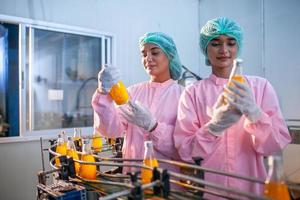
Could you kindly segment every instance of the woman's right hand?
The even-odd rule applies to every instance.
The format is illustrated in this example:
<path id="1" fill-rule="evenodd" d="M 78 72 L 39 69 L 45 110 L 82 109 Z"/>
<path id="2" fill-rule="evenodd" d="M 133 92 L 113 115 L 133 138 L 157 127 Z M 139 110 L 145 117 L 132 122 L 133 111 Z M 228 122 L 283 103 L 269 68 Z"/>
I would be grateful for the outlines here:
<path id="1" fill-rule="evenodd" d="M 98 74 L 98 88 L 99 92 L 103 94 L 107 94 L 109 92 L 113 85 L 115 85 L 120 79 L 121 78 L 119 69 L 112 65 L 110 65 L 104 64 L 106 65 L 102 65 L 102 67 L 99 73 Z"/>

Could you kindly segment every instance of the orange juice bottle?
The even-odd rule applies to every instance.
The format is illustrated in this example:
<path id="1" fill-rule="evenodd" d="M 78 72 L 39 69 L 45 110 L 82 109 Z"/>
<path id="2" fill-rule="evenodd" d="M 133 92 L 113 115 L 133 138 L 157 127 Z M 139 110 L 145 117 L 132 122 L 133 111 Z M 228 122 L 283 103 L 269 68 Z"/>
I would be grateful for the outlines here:
<path id="1" fill-rule="evenodd" d="M 79 157 L 75 148 L 74 142 L 72 138 L 73 137 L 68 137 L 67 146 L 67 156 L 72 157 L 74 159 L 79 160 Z M 79 173 L 80 165 L 79 163 L 74 161 L 75 165 L 75 170 L 77 175 Z"/>
<path id="2" fill-rule="evenodd" d="M 158 162 L 155 157 L 154 154 L 153 146 L 152 141 L 145 141 L 144 143 L 145 147 L 145 151 L 143 163 L 145 165 L 154 168 L 154 167 L 158 167 Z M 142 182 L 143 184 L 150 183 L 152 178 L 152 170 L 148 169 L 142 168 L 141 173 Z"/>
<path id="3" fill-rule="evenodd" d="M 96 178 L 96 165 L 86 164 L 81 164 L 80 167 L 80 173 L 79 173 L 81 177 L 87 179 L 91 180 L 95 180 Z M 91 162 L 95 162 L 95 159 L 93 155 L 92 154 L 90 145 L 88 139 L 84 139 L 86 140 L 83 140 L 83 144 L 82 151 L 81 159 L 82 161 Z"/>
<path id="4" fill-rule="evenodd" d="M 128 95 L 126 87 L 122 81 L 121 80 L 119 81 L 114 85 L 112 87 L 109 93 L 109 94 L 115 102 L 117 105 L 121 105 L 127 103 L 129 99 L 129 95 Z"/>
<path id="5" fill-rule="evenodd" d="M 243 77 L 242 66 L 243 60 L 241 59 L 236 59 L 233 61 L 233 65 L 230 76 L 229 77 L 228 84 L 230 85 L 232 80 L 233 80 L 237 81 L 241 83 L 245 83 L 245 79 Z"/>
<path id="6" fill-rule="evenodd" d="M 93 149 L 97 154 L 97 152 L 101 152 L 103 143 L 102 140 L 102 138 L 99 132 L 95 131 L 93 135 L 92 144 Z"/>
<path id="7" fill-rule="evenodd" d="M 77 128 L 74 128 L 73 138 L 76 150 L 78 151 L 82 151 L 82 143 L 81 134 L 81 130 Z"/>
<path id="8" fill-rule="evenodd" d="M 273 200 L 290 200 L 290 197 L 287 185 L 285 184 L 284 177 L 282 160 L 282 156 L 278 155 L 273 155 L 275 156 L 270 156 L 268 159 L 268 163 L 269 167 L 268 174 L 267 178 L 265 182 L 264 193 L 265 196 L 268 197 Z"/>
<path id="9" fill-rule="evenodd" d="M 58 136 L 56 148 L 56 154 L 57 152 L 60 156 L 62 155 L 66 155 L 67 151 L 67 150 L 63 137 L 62 133 L 61 132 Z M 56 166 L 60 166 L 60 162 L 59 157 L 56 157 L 55 160 Z"/>
<path id="10" fill-rule="evenodd" d="M 245 80 L 243 76 L 242 69 L 242 62 L 244 62 L 240 59 L 235 59 L 233 62 L 233 66 L 231 70 L 230 77 L 229 75 L 228 83 L 226 83 L 230 86 L 232 86 L 232 80 L 233 80 L 237 81 L 241 83 L 245 83 Z M 225 97 L 223 97 L 223 104 L 226 105 L 227 103 Z"/>
<path id="11" fill-rule="evenodd" d="M 121 105 L 127 103 L 129 99 L 129 95 L 128 95 L 126 87 L 122 81 L 120 80 L 118 80 L 118 82 L 112 86 L 109 92 L 109 94 L 113 100 L 114 100 L 117 105 Z M 105 64 L 101 66 L 103 69 L 105 68 L 114 67 L 110 64 Z"/>

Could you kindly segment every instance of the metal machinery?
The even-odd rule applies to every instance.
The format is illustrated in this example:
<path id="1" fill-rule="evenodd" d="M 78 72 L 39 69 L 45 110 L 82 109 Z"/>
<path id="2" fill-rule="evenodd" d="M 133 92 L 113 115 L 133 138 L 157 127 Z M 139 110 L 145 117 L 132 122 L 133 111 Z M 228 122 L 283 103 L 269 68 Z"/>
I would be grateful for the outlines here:
<path id="1" fill-rule="evenodd" d="M 195 164 L 188 164 L 175 161 L 158 159 L 158 163 L 168 163 L 177 166 L 181 169 L 181 173 L 176 172 L 159 168 L 150 168 L 142 164 L 142 160 L 138 159 L 120 159 L 122 142 L 118 142 L 110 144 L 104 144 L 102 148 L 102 152 L 92 154 L 96 158 L 96 162 L 86 162 L 79 160 L 74 160 L 65 156 L 58 155 L 55 151 L 56 144 L 54 140 L 50 142 L 50 147 L 47 149 L 43 149 L 42 140 L 41 138 L 41 152 L 43 156 L 43 151 L 49 151 L 50 159 L 50 166 L 54 169 L 47 171 L 44 170 L 38 173 L 37 196 L 37 200 L 44 200 L 48 199 L 59 200 L 73 199 L 78 200 L 88 200 L 100 199 L 104 200 L 117 199 L 127 199 L 131 200 L 146 199 L 203 199 L 205 193 L 226 199 L 249 199 L 264 200 L 268 198 L 244 191 L 242 191 L 206 181 L 203 178 L 205 173 L 213 173 L 264 185 L 264 181 L 253 177 L 247 177 L 235 174 L 227 173 L 206 168 L 200 167 L 201 159 L 195 159 Z M 97 165 L 97 180 L 88 180 L 76 175 L 75 170 L 74 163 Z M 133 167 L 138 169 L 145 168 L 152 169 L 152 182 L 142 185 L 139 173 L 121 174 L 122 167 Z M 54 174 L 53 183 L 47 185 L 47 180 L 50 174 Z M 61 167 L 56 167 L 54 163 L 56 157 L 60 157 Z M 294 188 L 299 191 L 299 189 L 291 185 L 290 189 Z M 103 156 L 105 154 L 114 156 Z"/>

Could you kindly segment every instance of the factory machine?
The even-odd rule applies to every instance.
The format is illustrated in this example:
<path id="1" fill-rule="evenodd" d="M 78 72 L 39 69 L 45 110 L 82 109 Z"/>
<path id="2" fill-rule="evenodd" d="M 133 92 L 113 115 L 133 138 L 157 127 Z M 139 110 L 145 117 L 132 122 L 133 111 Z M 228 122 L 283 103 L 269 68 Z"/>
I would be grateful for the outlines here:
<path id="1" fill-rule="evenodd" d="M 248 199 L 265 200 L 270 198 L 243 191 L 213 183 L 204 180 L 204 173 L 213 173 L 265 185 L 265 181 L 252 177 L 248 177 L 205 168 L 201 167 L 201 158 L 195 159 L 195 164 L 190 164 L 169 160 L 157 159 L 158 163 L 167 163 L 176 166 L 180 169 L 180 173 L 158 167 L 152 168 L 143 164 L 143 160 L 139 159 L 121 159 L 121 148 L 122 144 L 121 140 L 111 144 L 107 143 L 103 145 L 100 152 L 91 151 L 95 161 L 83 161 L 79 159 L 82 155 L 77 159 L 56 153 L 57 143 L 55 140 L 50 140 L 49 148 L 44 148 L 41 140 L 41 149 L 43 165 L 43 170 L 38 173 L 37 196 L 37 200 L 94 200 L 127 199 L 131 200 L 150 199 L 205 199 L 205 193 L 216 198 L 233 199 Z M 82 177 L 80 173 L 77 173 L 76 164 L 82 166 L 94 166 L 96 170 L 96 176 L 91 179 Z M 140 170 L 145 169 L 151 170 L 152 177 L 150 183 L 142 183 Z M 49 151 L 49 157 L 51 169 L 47 171 L 44 168 L 44 162 L 43 151 Z M 289 189 L 291 194 L 291 199 L 297 199 L 292 191 L 300 191 L 299 187 L 294 185 L 289 185 Z M 124 174 L 121 173 L 123 167 L 137 168 L 136 172 Z M 56 164 L 58 158 L 60 165 Z"/>

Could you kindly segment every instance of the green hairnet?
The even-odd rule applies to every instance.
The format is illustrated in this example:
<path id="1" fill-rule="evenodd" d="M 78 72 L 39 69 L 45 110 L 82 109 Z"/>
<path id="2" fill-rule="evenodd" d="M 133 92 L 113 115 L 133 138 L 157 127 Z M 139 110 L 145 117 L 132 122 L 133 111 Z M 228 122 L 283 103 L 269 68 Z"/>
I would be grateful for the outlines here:
<path id="1" fill-rule="evenodd" d="M 160 32 L 148 32 L 150 33 L 146 33 L 139 39 L 139 43 L 140 49 L 146 43 L 152 43 L 158 46 L 166 55 L 169 61 L 170 74 L 172 79 L 177 80 L 180 78 L 182 70 L 182 65 L 180 61 L 176 46 L 172 38 L 165 34 Z"/>
<path id="2" fill-rule="evenodd" d="M 219 17 L 221 18 L 216 18 L 208 21 L 202 28 L 200 34 L 200 46 L 204 55 L 205 55 L 206 59 L 206 64 L 210 66 L 210 63 L 208 59 L 207 50 L 207 46 L 209 42 L 213 39 L 218 37 L 221 35 L 226 35 L 233 38 L 237 41 L 238 49 L 238 55 L 240 55 L 242 44 L 243 34 L 241 28 L 237 23 L 232 20 L 225 17 Z"/>

